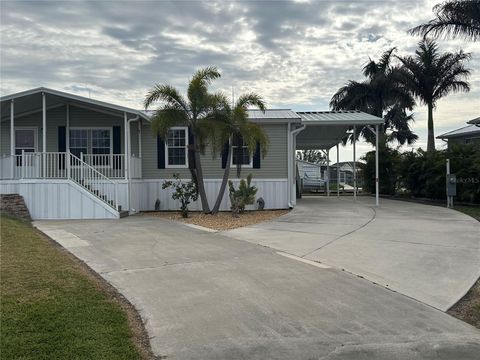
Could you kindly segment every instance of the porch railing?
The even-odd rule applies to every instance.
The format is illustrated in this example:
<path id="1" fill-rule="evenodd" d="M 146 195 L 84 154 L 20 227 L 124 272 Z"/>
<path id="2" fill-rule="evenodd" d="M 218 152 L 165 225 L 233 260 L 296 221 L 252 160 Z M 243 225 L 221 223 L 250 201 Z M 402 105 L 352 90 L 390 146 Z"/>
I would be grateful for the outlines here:
<path id="1" fill-rule="evenodd" d="M 109 178 L 121 178 L 125 177 L 125 154 L 85 154 L 81 153 L 79 158 L 89 165 L 93 167 L 104 175 Z"/>
<path id="2" fill-rule="evenodd" d="M 22 154 L 14 155 L 6 155 L 0 156 L 0 179 L 38 179 L 42 178 L 51 179 L 56 179 L 67 178 L 66 167 L 67 152 L 49 152 L 45 153 L 35 152 L 22 152 Z M 100 154 L 81 154 L 78 158 L 98 171 L 108 178 L 115 179 L 121 179 L 125 178 L 125 154 L 108 154 L 104 155 Z M 136 156 L 132 155 L 130 161 L 130 178 L 141 178 L 142 172 L 141 158 Z"/>

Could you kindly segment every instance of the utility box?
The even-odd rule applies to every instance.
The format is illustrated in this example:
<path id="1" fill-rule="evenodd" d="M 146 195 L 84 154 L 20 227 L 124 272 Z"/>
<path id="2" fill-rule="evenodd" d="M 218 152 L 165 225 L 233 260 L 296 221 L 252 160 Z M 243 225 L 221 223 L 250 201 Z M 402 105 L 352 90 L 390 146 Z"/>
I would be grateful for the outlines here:
<path id="1" fill-rule="evenodd" d="M 446 177 L 446 192 L 448 197 L 456 196 L 456 175 L 454 174 L 447 174 Z"/>

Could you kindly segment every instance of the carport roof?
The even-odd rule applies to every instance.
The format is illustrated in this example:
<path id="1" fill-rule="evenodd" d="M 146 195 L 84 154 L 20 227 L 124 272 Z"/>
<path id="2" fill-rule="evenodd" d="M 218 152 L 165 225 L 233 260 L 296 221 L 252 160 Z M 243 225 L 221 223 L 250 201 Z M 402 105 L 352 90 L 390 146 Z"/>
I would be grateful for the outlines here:
<path id="1" fill-rule="evenodd" d="M 369 125 L 384 124 L 384 119 L 356 110 L 347 110 L 345 111 L 320 111 L 298 112 L 296 113 L 301 117 L 303 124 L 313 124 L 336 125 Z"/>
<path id="2" fill-rule="evenodd" d="M 7 103 L 14 99 L 14 107 L 15 117 L 30 113 L 41 111 L 42 107 L 42 93 L 47 94 L 46 99 L 46 105 L 47 109 L 56 107 L 64 104 L 81 105 L 87 105 L 93 109 L 103 109 L 120 115 L 124 113 L 137 115 L 148 121 L 148 116 L 140 111 L 130 108 L 118 105 L 96 100 L 85 97 L 64 92 L 43 87 L 40 87 L 29 90 L 4 96 L 0 98 L 1 108 L 1 119 L 9 118 L 10 114 L 9 106 L 6 106 Z"/>
<path id="3" fill-rule="evenodd" d="M 379 125 L 384 123 L 384 119 L 359 111 L 351 110 L 353 111 L 322 111 L 296 112 L 301 117 L 303 125 L 306 125 L 306 130 L 302 131 L 297 135 L 296 142 L 296 146 L 297 150 L 329 149 L 341 142 L 343 138 L 351 127 L 355 125 Z"/>

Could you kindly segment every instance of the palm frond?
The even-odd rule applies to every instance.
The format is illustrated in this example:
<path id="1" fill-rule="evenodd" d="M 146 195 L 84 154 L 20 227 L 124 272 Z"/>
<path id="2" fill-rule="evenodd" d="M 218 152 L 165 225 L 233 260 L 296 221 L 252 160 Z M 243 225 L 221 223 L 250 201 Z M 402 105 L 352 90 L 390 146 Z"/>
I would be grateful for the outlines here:
<path id="1" fill-rule="evenodd" d="M 154 134 L 156 135 L 158 134 L 161 138 L 165 139 L 168 132 L 171 127 L 176 126 L 183 126 L 188 125 L 188 118 L 183 110 L 171 105 L 166 105 L 162 108 L 156 111 L 151 118 L 151 127 Z"/>
<path id="2" fill-rule="evenodd" d="M 184 111 L 188 112 L 188 107 L 186 101 L 174 87 L 169 85 L 163 85 L 157 84 L 148 92 L 144 102 L 144 106 L 146 110 L 154 103 L 158 101 L 163 101 L 171 107 L 175 107 Z"/>
<path id="3" fill-rule="evenodd" d="M 409 30 L 410 34 L 421 35 L 424 37 L 428 36 L 448 38 L 454 38 L 458 37 L 475 41 L 480 40 L 480 1 L 476 0 L 470 0 L 466 1 L 460 0 L 452 0 L 436 5 L 433 9 L 436 17 L 425 24 L 420 25 Z"/>

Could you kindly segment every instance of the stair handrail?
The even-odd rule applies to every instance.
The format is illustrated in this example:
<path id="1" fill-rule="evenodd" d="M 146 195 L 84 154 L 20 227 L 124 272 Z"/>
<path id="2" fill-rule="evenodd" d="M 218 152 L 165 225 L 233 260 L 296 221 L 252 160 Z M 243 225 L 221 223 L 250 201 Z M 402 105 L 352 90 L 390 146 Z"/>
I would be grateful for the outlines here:
<path id="1" fill-rule="evenodd" d="M 118 211 L 118 200 L 117 183 L 106 176 L 87 163 L 83 161 L 78 157 L 68 151 L 67 171 L 67 175 L 69 180 L 73 180 L 85 189 L 108 205 Z M 113 205 L 101 197 L 96 194 L 90 189 L 89 189 L 83 184 L 73 175 L 78 172 L 71 168 L 71 161 L 72 159 L 78 163 L 81 168 L 79 173 L 81 180 L 86 180 L 86 174 L 92 174 L 97 178 L 92 180 L 98 179 L 107 183 L 113 185 L 114 201 Z M 104 185 L 102 188 L 104 196 L 107 196 Z M 101 191 L 97 189 L 97 191 Z"/>

